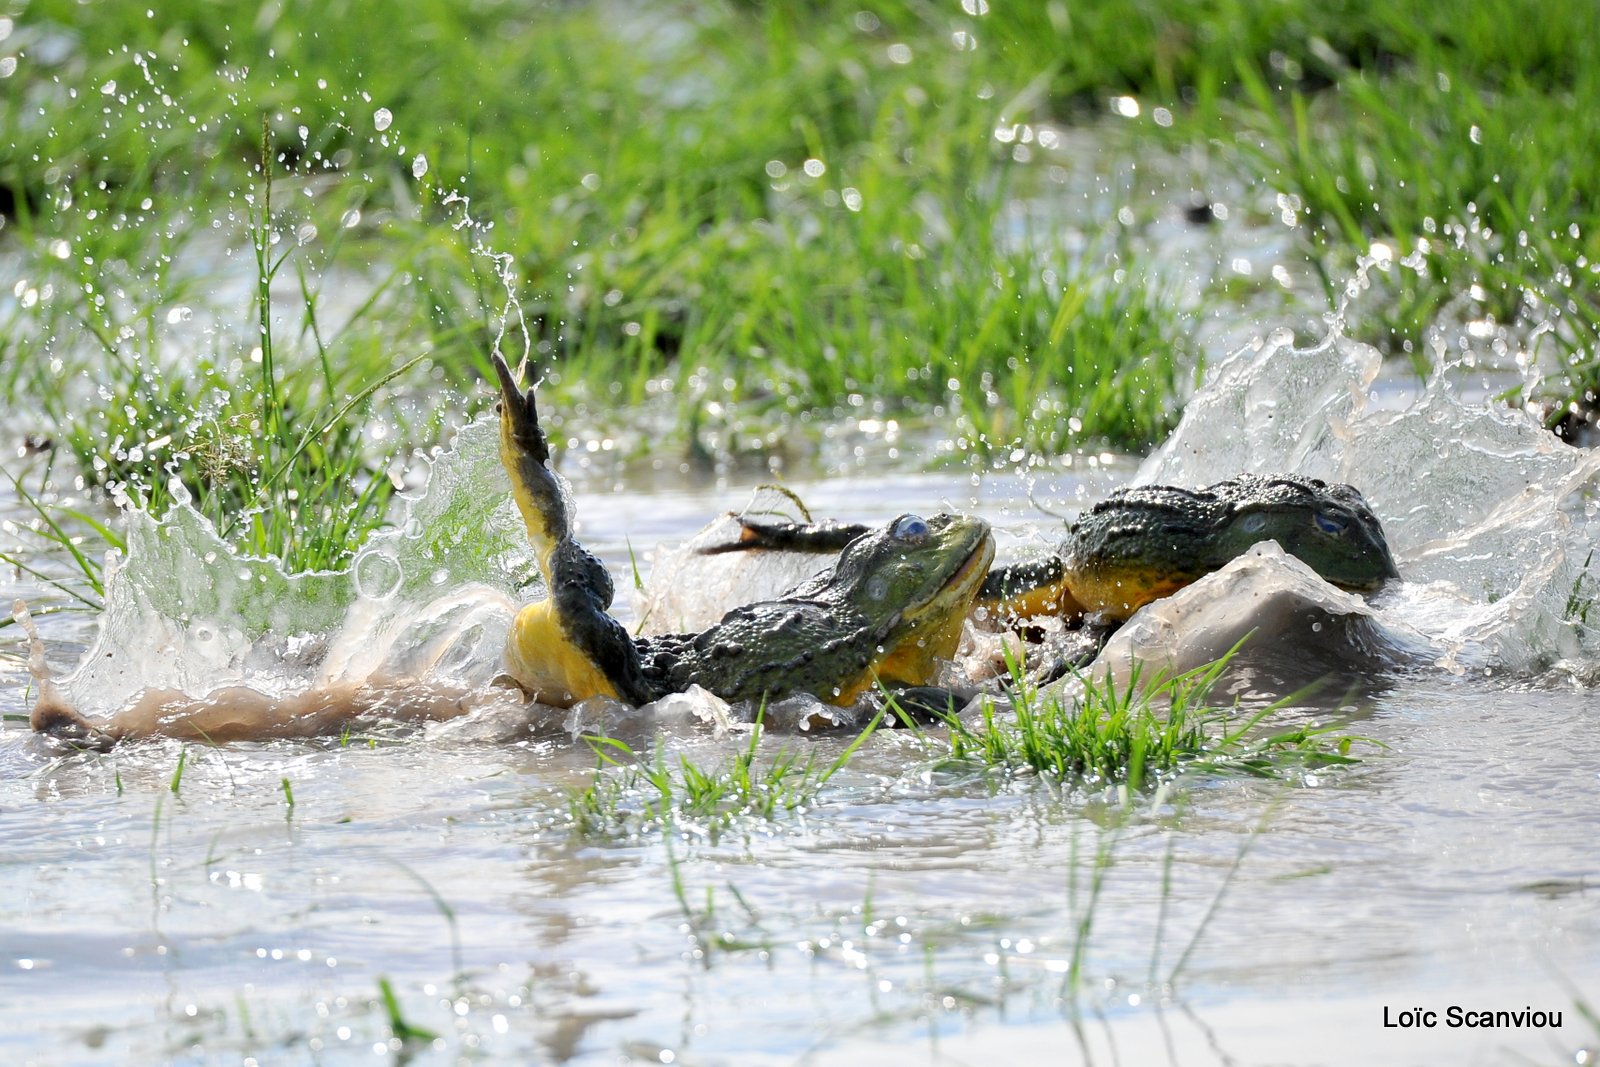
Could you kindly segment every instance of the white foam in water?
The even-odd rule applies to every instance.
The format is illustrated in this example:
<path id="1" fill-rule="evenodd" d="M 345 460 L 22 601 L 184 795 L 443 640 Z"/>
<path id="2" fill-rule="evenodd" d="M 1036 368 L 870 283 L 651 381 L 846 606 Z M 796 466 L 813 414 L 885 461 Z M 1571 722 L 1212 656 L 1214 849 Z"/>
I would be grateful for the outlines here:
<path id="1" fill-rule="evenodd" d="M 1187 406 L 1180 424 L 1167 442 L 1140 467 L 1136 482 L 1202 486 L 1244 471 L 1287 472 L 1356 485 L 1379 517 L 1405 582 L 1377 598 L 1379 618 L 1424 635 L 1439 649 L 1438 665 L 1452 670 L 1474 667 L 1520 672 L 1541 670 L 1558 663 L 1581 672 L 1600 652 L 1600 611 L 1589 621 L 1582 616 L 1581 599 L 1600 593 L 1587 569 L 1595 539 L 1589 513 L 1576 498 L 1600 469 L 1600 455 L 1563 444 L 1528 413 L 1493 404 L 1467 405 L 1457 397 L 1444 367 L 1403 410 L 1379 408 L 1369 394 L 1381 362 L 1377 351 L 1336 334 L 1315 347 L 1296 349 L 1285 330 L 1226 358 Z"/>

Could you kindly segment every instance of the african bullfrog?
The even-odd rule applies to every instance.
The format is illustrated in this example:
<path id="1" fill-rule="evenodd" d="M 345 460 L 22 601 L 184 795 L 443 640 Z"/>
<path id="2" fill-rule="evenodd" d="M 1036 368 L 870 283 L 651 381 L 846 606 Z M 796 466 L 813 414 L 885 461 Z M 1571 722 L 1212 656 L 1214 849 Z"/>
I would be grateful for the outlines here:
<path id="1" fill-rule="evenodd" d="M 518 685 L 544 703 L 567 704 L 598 694 L 640 705 L 697 684 L 729 702 L 775 700 L 794 692 L 810 692 L 829 702 L 845 706 L 876 685 L 919 687 L 933 682 L 938 661 L 954 656 L 964 620 L 994 558 L 994 541 L 986 521 L 959 515 L 901 516 L 881 529 L 863 530 L 843 545 L 835 565 L 781 597 L 737 607 L 700 633 L 633 637 L 609 614 L 614 588 L 605 567 L 573 538 L 572 501 L 549 466 L 550 452 L 536 412 L 533 389 L 521 392 L 504 360 L 494 357 L 500 384 L 500 452 L 550 596 L 520 610 L 507 643 L 507 669 Z"/>
<path id="2" fill-rule="evenodd" d="M 1166 485 L 1120 489 L 1085 511 L 1071 527 L 1058 554 L 1039 562 L 995 569 L 986 581 L 979 598 L 1012 617 L 1023 618 L 1047 612 L 1068 615 L 1095 613 L 1112 622 L 1124 621 L 1143 605 L 1166 596 L 1219 569 L 1261 541 L 1273 540 L 1332 584 L 1353 591 L 1369 591 L 1399 575 L 1377 518 L 1355 487 L 1308 478 L 1244 474 L 1195 491 Z"/>
<path id="3" fill-rule="evenodd" d="M 1019 621 L 1049 614 L 1075 620 L 1091 615 L 1110 623 L 1123 622 L 1142 606 L 1171 593 L 1222 567 L 1260 541 L 1273 540 L 1334 585 L 1354 591 L 1371 591 L 1398 573 L 1376 516 L 1354 487 L 1294 476 L 1245 474 L 1196 491 L 1163 485 L 1121 489 L 1082 513 L 1057 551 L 1040 560 L 994 568 L 981 587 L 974 603 L 991 618 Z M 831 552 L 865 528 L 841 523 L 773 523 L 739 519 L 739 537 L 700 550 L 709 553 L 756 549 Z"/>

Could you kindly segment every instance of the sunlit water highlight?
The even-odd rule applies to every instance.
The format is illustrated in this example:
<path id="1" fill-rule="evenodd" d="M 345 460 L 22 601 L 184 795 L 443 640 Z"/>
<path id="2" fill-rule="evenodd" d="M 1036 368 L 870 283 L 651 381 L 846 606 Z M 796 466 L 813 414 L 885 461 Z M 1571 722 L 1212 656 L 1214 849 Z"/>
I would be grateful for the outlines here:
<path id="1" fill-rule="evenodd" d="M 1284 714 L 1287 722 L 1342 713 L 1377 743 L 1359 767 L 1278 784 L 1224 778 L 1119 811 L 1113 799 L 1063 795 L 1032 781 L 988 785 L 938 768 L 914 736 L 877 734 L 803 818 L 722 835 L 587 841 L 568 832 L 561 788 L 587 782 L 593 756 L 564 736 L 489 745 L 453 727 L 398 729 L 362 724 L 346 739 L 203 747 L 158 740 L 101 754 L 63 755 L 15 724 L 0 737 L 0 927 L 0 1057 L 47 1063 L 219 1060 L 372 1062 L 393 1056 L 378 979 L 389 979 L 407 1023 L 434 1032 L 419 1061 L 788 1063 L 814 1049 L 819 1062 L 847 1062 L 936 1060 L 941 1042 L 1019 1047 L 1022 1060 L 1116 1062 L 1109 1047 L 1166 1049 L 1170 1062 L 1417 1062 L 1416 1046 L 1380 1027 L 1383 1005 L 1567 1008 L 1561 1032 L 1493 1031 L 1493 1046 L 1571 1059 L 1587 1033 L 1572 1000 L 1600 991 L 1600 909 L 1595 906 L 1593 696 L 1571 683 L 1589 677 L 1595 640 L 1583 614 L 1591 457 L 1544 437 L 1522 416 L 1462 406 L 1441 378 L 1402 410 L 1368 403 L 1376 358 L 1345 341 L 1298 353 L 1274 338 L 1225 364 L 1139 478 L 1203 483 L 1242 469 L 1289 469 L 1358 483 L 1385 523 L 1407 584 L 1375 601 L 1375 627 L 1420 634 L 1430 658 L 1382 670 L 1369 661 Z M 304 686 L 401 670 L 481 692 L 492 642 L 527 570 L 491 454 L 468 432 L 406 515 L 346 572 L 291 581 L 227 556 L 187 514 L 156 524 L 137 516 L 101 629 L 46 618 L 47 641 L 95 645 L 62 687 L 71 700 L 105 710 L 141 687 Z M 1071 510 L 1125 478 L 1126 472 L 1038 479 L 921 475 L 796 486 L 818 512 L 871 521 L 940 505 L 995 515 L 1012 553 L 1049 543 L 1057 526 L 1032 516 L 1028 496 Z M 579 513 L 626 588 L 629 542 L 681 539 L 737 495 L 697 491 L 637 497 L 579 493 Z M 730 743 L 679 721 L 664 744 L 712 763 Z M 21 662 L 8 662 L 7 713 L 23 711 Z M 829 760 L 845 737 L 796 738 Z M 1463 1062 L 1497 1062 L 1468 1043 Z M 1244 682 L 1263 687 L 1270 656 Z"/>

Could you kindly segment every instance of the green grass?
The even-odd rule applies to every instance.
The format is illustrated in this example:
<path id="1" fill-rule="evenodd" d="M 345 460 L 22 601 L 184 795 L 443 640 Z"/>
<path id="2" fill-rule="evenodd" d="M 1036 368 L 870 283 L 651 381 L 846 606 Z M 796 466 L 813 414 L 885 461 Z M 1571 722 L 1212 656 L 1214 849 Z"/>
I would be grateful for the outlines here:
<path id="1" fill-rule="evenodd" d="M 0 396 L 71 453 L 88 482 L 163 508 L 173 480 L 244 549 L 306 568 L 338 565 L 382 514 L 394 461 L 476 406 L 490 342 L 534 353 L 557 437 L 652 406 L 671 412 L 673 432 L 629 435 L 653 460 L 785 453 L 819 417 L 916 412 L 977 458 L 1108 445 L 1137 451 L 1167 432 L 1201 359 L 1193 322 L 1158 261 L 1099 205 L 1059 195 L 1049 168 L 1075 161 L 997 131 L 1116 120 L 1133 132 L 1109 167 L 1140 167 L 1144 150 L 1204 156 L 1219 175 L 1259 182 L 1320 273 L 1330 305 L 1375 240 L 1405 259 L 1351 315 L 1350 330 L 1426 367 L 1437 335 L 1452 356 L 1469 347 L 1461 322 L 1492 319 L 1509 349 L 1533 348 L 1556 364 L 1547 399 L 1557 407 L 1600 389 L 1597 182 L 1600 17 L 1593 5 L 1404 0 L 1378 7 L 1349 0 L 1137 0 L 1128 4 L 846 3 L 607 6 L 288 1 L 245 14 L 204 0 L 144 7 L 10 0 L 0 58 L 17 60 L 0 96 L 0 252 L 17 265 L 15 300 L 0 303 Z M 1138 120 L 1107 119 L 1108 99 L 1137 98 Z M 471 197 L 471 225 L 452 191 Z"/>
<path id="2" fill-rule="evenodd" d="M 1381 295 L 1356 307 L 1351 329 L 1389 352 L 1406 351 L 1426 367 L 1426 341 L 1435 336 L 1450 358 L 1493 359 L 1521 349 L 1547 358 L 1557 371 L 1546 400 L 1592 402 L 1600 371 L 1600 280 L 1592 268 L 1600 254 L 1600 176 L 1583 161 L 1600 149 L 1600 119 L 1584 103 L 1600 91 L 1600 11 L 1591 5 L 1471 4 L 1445 5 L 1445 14 L 1389 26 L 1396 55 L 1382 75 L 1356 66 L 1336 65 L 1332 90 L 1311 92 L 1240 67 L 1246 102 L 1227 113 L 1235 128 L 1233 145 L 1247 170 L 1282 193 L 1285 213 L 1322 268 L 1330 299 L 1336 301 L 1357 257 L 1381 241 L 1404 263 L 1379 284 Z M 1470 319 L 1492 324 L 1493 339 L 1473 338 L 1460 328 Z"/>
<path id="3" fill-rule="evenodd" d="M 889 32 L 846 13 L 722 9 L 646 14 L 627 27 L 599 8 L 470 9 L 423 1 L 375 35 L 380 6 L 286 4 L 250 21 L 202 3 L 164 7 L 158 20 L 116 8 L 87 19 L 76 5 L 34 2 L 15 15 L 22 57 L 7 102 L 0 179 L 16 209 L 5 236 L 28 255 L 31 306 L 13 310 L 14 351 L 0 355 L 8 395 L 44 398 L 47 420 L 99 484 L 126 485 L 158 507 L 175 472 L 198 501 L 217 493 L 217 513 L 251 510 L 250 484 L 275 475 L 274 452 L 294 451 L 274 414 L 326 411 L 425 352 L 432 373 L 403 376 L 394 389 L 438 410 L 479 378 L 504 291 L 474 244 L 482 238 L 516 270 L 526 336 L 549 382 L 575 417 L 664 395 L 680 411 L 678 447 L 779 437 L 816 411 L 845 413 L 880 399 L 937 412 L 977 450 L 1092 442 L 1141 447 L 1164 433 L 1195 360 L 1182 322 L 1132 262 L 1111 268 L 1035 235 L 1007 233 L 1002 218 L 1016 164 L 990 136 L 996 107 L 987 56 L 954 48 L 939 22 L 913 25 L 918 62 L 898 62 Z M 342 517 L 389 459 L 359 445 L 359 409 L 314 442 L 303 466 L 350 485 L 343 500 L 318 481 L 270 509 Z M 208 284 L 224 243 L 268 235 L 273 254 L 256 251 L 254 308 Z M 331 342 L 318 308 L 324 288 L 376 272 L 383 297 Z M 306 561 L 337 559 L 337 552 L 271 531 L 247 531 L 252 548 Z M 189 306 L 223 322 L 198 352 L 168 316 Z M 293 274 L 304 306 L 263 317 L 264 294 Z M 458 213 L 439 191 L 460 188 L 492 230 L 455 229 Z M 435 422 L 396 426 L 402 444 L 429 444 Z M 360 536 L 359 525 L 328 532 L 334 543 Z M 364 219 L 349 236 L 339 221 L 354 211 Z M 271 175 L 260 170 L 262 122 Z"/>
<path id="4" fill-rule="evenodd" d="M 803 758 L 793 745 L 785 745 L 765 761 L 759 758 L 763 728 L 759 718 L 750 731 L 749 742 L 729 759 L 713 768 L 704 767 L 683 753 L 670 763 L 663 747 L 657 744 L 653 756 L 644 756 L 620 739 L 603 736 L 586 736 L 599 761 L 590 783 L 569 793 L 568 806 L 571 823 L 579 833 L 601 835 L 635 835 L 644 831 L 672 829 L 714 838 L 741 821 L 770 821 L 780 816 L 801 814 L 814 803 L 826 782 L 843 767 L 878 726 L 876 718 L 829 763 L 820 764 L 814 751 Z"/>
<path id="5" fill-rule="evenodd" d="M 1144 677 L 1137 664 L 1128 683 L 1120 688 L 1112 677 L 1081 677 L 1078 693 L 1034 690 L 1014 671 L 1011 705 L 1007 713 L 986 702 L 977 721 L 949 718 L 946 764 L 1041 776 L 1070 787 L 1125 787 L 1136 792 L 1171 781 L 1178 773 L 1227 774 L 1280 777 L 1291 770 L 1357 763 L 1348 753 L 1359 738 L 1334 734 L 1334 727 L 1303 726 L 1285 730 L 1268 730 L 1269 720 L 1287 705 L 1289 698 L 1248 714 L 1210 704 L 1212 691 L 1233 653 L 1212 664 L 1179 674 Z"/>
<path id="6" fill-rule="evenodd" d="M 1108 678 L 1083 678 L 1079 694 L 1039 693 L 1015 672 L 1009 709 L 987 700 L 975 721 L 947 716 L 936 730 L 926 730 L 902 714 L 906 726 L 919 732 L 935 764 L 946 770 L 1036 776 L 1069 789 L 1147 791 L 1171 783 L 1180 774 L 1286 777 L 1290 772 L 1353 765 L 1352 746 L 1367 739 L 1335 733 L 1335 727 L 1307 725 L 1273 730 L 1269 723 L 1288 700 L 1248 713 L 1209 704 L 1212 691 L 1233 653 L 1212 664 L 1177 675 L 1144 677 L 1138 668 L 1124 688 Z M 802 757 L 790 741 L 762 760 L 760 722 L 752 728 L 748 742 L 729 759 L 709 769 L 682 752 L 670 759 L 660 744 L 647 756 L 616 737 L 589 736 L 599 762 L 589 783 L 568 793 L 569 824 L 580 834 L 627 836 L 668 829 L 714 837 L 743 821 L 763 822 L 803 813 L 817 804 L 825 784 L 847 764 L 878 725 L 877 718 L 824 766 L 814 752 Z M 900 715 L 891 701 L 887 713 Z"/>

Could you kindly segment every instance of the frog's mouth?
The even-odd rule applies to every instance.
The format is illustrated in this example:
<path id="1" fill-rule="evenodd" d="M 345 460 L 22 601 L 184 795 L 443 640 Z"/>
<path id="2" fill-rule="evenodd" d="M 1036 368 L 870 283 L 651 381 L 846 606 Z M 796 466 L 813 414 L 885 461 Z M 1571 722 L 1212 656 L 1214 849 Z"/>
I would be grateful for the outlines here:
<path id="1" fill-rule="evenodd" d="M 919 614 L 960 599 L 973 597 L 988 573 L 996 552 L 994 536 L 986 524 L 968 556 L 939 589 L 923 604 Z"/>
<path id="2" fill-rule="evenodd" d="M 985 578 L 992 564 L 996 551 L 993 533 L 986 529 L 977 545 L 967 559 L 943 587 L 941 594 L 976 586 Z"/>

